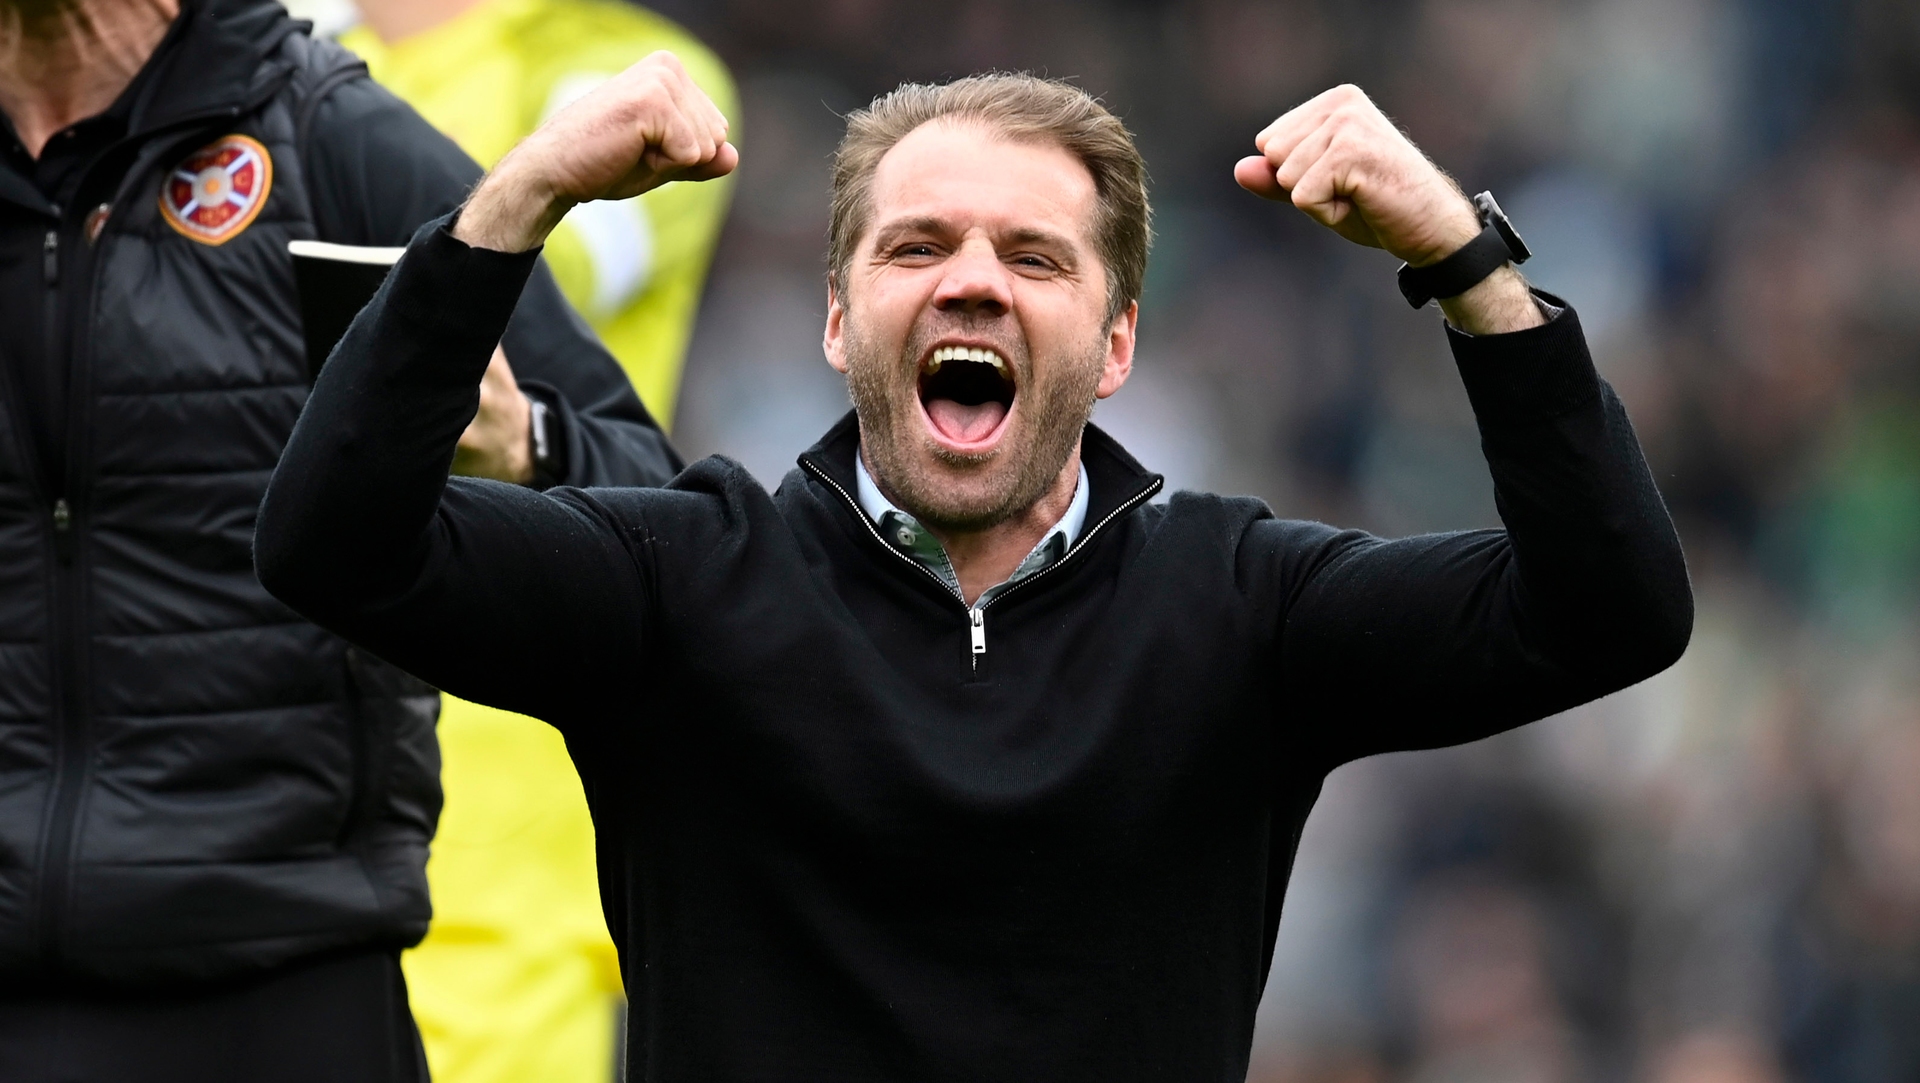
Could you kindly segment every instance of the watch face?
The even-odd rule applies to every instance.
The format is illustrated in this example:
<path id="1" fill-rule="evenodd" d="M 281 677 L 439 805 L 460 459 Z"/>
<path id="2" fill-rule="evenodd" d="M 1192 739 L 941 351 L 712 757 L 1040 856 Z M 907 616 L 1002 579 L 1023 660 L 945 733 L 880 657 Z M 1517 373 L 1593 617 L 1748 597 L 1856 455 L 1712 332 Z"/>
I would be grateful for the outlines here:
<path id="1" fill-rule="evenodd" d="M 1530 250 L 1500 207 L 1490 191 L 1484 191 L 1474 196 L 1472 200 L 1483 224 L 1493 226 L 1507 246 L 1514 264 L 1525 263 L 1531 256 Z"/>

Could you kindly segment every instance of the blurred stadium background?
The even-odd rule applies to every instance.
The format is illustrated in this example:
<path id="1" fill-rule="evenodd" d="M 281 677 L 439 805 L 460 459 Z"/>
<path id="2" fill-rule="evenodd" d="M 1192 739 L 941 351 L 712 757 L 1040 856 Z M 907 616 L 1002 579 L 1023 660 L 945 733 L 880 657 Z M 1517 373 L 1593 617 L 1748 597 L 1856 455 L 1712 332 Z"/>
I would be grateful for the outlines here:
<path id="1" fill-rule="evenodd" d="M 1672 672 L 1589 708 L 1465 749 L 1366 760 L 1335 773 L 1303 841 L 1260 1022 L 1250 1080 L 1343 1083 L 1758 1083 L 1920 1080 L 1920 264 L 1920 4 L 1905 0 L 991 0 L 940 6 L 891 0 L 661 0 L 649 5 L 697 32 L 732 65 L 743 94 L 744 166 L 688 364 L 675 438 L 688 453 L 738 457 L 771 487 L 848 403 L 819 352 L 828 161 L 844 112 L 897 83 L 1006 67 L 1071 78 L 1105 98 L 1138 133 L 1153 172 L 1158 225 L 1134 383 L 1095 417 L 1175 486 L 1260 494 L 1279 512 L 1406 534 L 1496 522 L 1476 437 L 1432 310 L 1411 313 L 1393 290 L 1392 263 L 1237 190 L 1228 170 L 1266 120 L 1340 80 L 1362 85 L 1470 192 L 1492 187 L 1538 254 L 1526 273 L 1578 306 L 1604 373 L 1627 400 L 1688 545 L 1701 613 L 1691 652 Z M 348 9 L 311 0 L 295 9 L 335 27 Z"/>

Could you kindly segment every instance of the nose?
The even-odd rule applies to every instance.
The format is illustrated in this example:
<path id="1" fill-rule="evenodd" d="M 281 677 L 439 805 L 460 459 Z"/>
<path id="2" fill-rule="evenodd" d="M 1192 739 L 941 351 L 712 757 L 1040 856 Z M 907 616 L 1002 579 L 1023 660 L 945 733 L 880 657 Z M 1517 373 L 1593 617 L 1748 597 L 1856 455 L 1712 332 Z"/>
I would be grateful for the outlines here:
<path id="1" fill-rule="evenodd" d="M 941 311 L 964 315 L 999 316 L 1007 314 L 1013 306 L 1008 272 L 989 241 L 974 237 L 964 243 L 944 265 L 944 273 L 933 299 L 934 306 Z"/>

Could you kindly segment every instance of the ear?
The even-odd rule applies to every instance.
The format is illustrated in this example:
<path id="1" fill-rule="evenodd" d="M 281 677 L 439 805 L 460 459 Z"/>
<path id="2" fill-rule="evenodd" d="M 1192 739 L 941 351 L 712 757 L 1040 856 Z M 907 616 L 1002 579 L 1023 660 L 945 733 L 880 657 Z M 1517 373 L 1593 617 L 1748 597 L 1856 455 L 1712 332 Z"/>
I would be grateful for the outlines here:
<path id="1" fill-rule="evenodd" d="M 834 369 L 843 374 L 847 372 L 847 361 L 845 355 L 844 327 L 845 311 L 833 278 L 830 274 L 828 278 L 828 308 L 823 339 L 823 349 L 827 360 Z"/>
<path id="2" fill-rule="evenodd" d="M 1136 339 L 1138 302 L 1134 301 L 1120 314 L 1116 316 L 1110 328 L 1108 347 L 1102 374 L 1096 393 L 1097 398 L 1105 399 L 1119 390 L 1131 373 Z"/>

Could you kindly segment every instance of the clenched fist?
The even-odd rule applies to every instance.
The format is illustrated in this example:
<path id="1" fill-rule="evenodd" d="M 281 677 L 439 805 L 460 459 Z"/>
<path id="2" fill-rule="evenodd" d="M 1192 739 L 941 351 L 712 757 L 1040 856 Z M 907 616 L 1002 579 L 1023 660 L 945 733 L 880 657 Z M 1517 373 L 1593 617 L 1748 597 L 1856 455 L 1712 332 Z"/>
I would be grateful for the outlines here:
<path id="1" fill-rule="evenodd" d="M 1358 87 L 1345 85 L 1326 91 L 1281 116 L 1255 137 L 1258 154 L 1238 161 L 1233 174 L 1240 185 L 1264 198 L 1286 201 L 1353 242 L 1382 249 L 1416 267 L 1438 262 L 1474 238 L 1482 229 L 1474 209 L 1459 188 L 1400 131 Z M 1507 265 L 1464 294 L 1440 302 L 1450 322 L 1476 334 L 1520 330 L 1543 321 L 1518 271 Z"/>
<path id="2" fill-rule="evenodd" d="M 469 244 L 500 251 L 519 252 L 540 244 L 573 205 L 591 200 L 629 198 L 674 180 L 709 180 L 729 174 L 738 163 L 738 152 L 726 139 L 729 124 L 710 98 L 695 84 L 677 58 L 664 50 L 646 57 L 554 115 L 499 163 L 464 207 L 454 235 Z"/>

